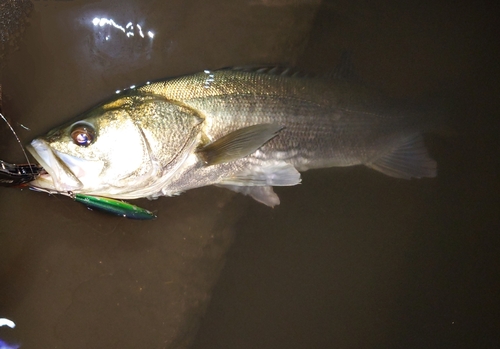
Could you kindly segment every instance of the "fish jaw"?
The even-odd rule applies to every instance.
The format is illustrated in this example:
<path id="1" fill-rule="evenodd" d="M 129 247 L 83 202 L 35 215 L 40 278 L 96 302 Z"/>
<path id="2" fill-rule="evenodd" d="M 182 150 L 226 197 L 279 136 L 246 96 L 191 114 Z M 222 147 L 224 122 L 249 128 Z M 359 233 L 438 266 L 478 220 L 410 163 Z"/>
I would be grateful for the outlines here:
<path id="1" fill-rule="evenodd" d="M 44 139 L 35 139 L 26 148 L 45 170 L 49 173 L 42 175 L 37 179 L 31 182 L 30 181 L 30 186 L 51 191 L 63 192 L 72 191 L 77 191 L 83 188 L 83 184 L 75 175 L 68 166 L 56 153 L 48 144 Z"/>

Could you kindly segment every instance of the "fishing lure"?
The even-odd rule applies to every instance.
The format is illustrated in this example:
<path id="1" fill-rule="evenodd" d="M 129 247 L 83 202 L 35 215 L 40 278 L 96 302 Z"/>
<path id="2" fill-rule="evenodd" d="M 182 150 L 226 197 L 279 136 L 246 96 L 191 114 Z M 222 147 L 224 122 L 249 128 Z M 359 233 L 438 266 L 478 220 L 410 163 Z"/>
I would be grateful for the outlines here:
<path id="1" fill-rule="evenodd" d="M 57 194 L 69 197 L 75 201 L 83 204 L 92 210 L 94 209 L 106 213 L 126 218 L 140 220 L 150 220 L 158 217 L 150 211 L 124 201 L 104 197 L 87 195 L 79 193 L 74 193 L 70 191 L 66 192 L 62 192 L 32 187 L 29 187 L 30 190 L 46 193 L 50 195 Z"/>
<path id="2" fill-rule="evenodd" d="M 79 194 L 69 193 L 69 196 L 73 198 L 77 202 L 79 202 L 85 205 L 89 208 L 94 209 L 119 216 L 132 219 L 141 220 L 148 220 L 156 218 L 156 215 L 150 211 L 123 201 L 102 197 Z"/>

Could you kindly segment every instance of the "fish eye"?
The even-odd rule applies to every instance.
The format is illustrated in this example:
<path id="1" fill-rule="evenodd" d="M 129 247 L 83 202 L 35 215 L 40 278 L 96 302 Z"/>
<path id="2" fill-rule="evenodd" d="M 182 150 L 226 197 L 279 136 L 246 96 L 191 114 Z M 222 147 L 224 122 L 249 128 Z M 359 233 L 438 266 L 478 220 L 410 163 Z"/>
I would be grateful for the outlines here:
<path id="1" fill-rule="evenodd" d="M 82 147 L 86 147 L 93 143 L 95 139 L 95 132 L 94 128 L 90 125 L 86 123 L 77 123 L 72 127 L 70 132 L 73 142 L 77 145 Z"/>

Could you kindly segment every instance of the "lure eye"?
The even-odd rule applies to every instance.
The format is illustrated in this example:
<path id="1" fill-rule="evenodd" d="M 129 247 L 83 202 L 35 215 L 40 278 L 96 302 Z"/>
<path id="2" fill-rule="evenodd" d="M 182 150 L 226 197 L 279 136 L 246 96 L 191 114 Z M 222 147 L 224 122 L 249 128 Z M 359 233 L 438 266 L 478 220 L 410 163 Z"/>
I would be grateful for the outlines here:
<path id="1" fill-rule="evenodd" d="M 95 130 L 91 125 L 87 124 L 80 124 L 73 125 L 71 132 L 71 138 L 75 144 L 82 147 L 86 147 L 93 143 L 95 139 Z"/>

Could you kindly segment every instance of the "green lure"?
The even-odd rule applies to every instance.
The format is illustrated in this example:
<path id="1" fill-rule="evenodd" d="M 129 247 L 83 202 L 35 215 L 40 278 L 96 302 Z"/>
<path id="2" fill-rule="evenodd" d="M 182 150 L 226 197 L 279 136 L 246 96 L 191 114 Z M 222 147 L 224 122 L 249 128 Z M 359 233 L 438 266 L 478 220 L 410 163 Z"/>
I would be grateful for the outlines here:
<path id="1" fill-rule="evenodd" d="M 127 218 L 141 220 L 148 220 L 156 218 L 156 215 L 151 212 L 147 210 L 131 204 L 121 201 L 104 197 L 90 196 L 76 193 L 78 194 L 72 194 L 71 196 L 74 200 L 83 204 L 90 208 L 99 210 L 108 213 L 115 215 L 120 216 Z"/>

